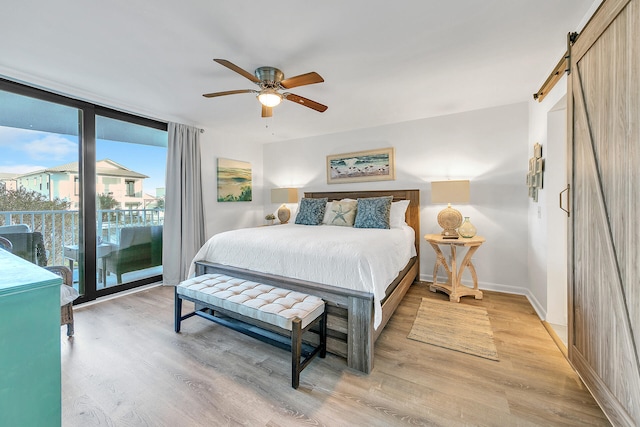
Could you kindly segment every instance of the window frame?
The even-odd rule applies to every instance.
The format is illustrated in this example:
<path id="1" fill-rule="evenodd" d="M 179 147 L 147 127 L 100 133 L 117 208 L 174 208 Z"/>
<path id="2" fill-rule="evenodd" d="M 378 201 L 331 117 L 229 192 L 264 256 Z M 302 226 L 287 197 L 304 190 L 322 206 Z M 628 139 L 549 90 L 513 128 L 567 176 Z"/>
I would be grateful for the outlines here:
<path id="1" fill-rule="evenodd" d="M 163 276 L 155 276 L 111 287 L 97 289 L 97 271 L 96 246 L 97 242 L 96 179 L 96 146 L 97 142 L 95 126 L 98 115 L 160 130 L 167 132 L 169 127 L 167 122 L 128 113 L 80 99 L 28 85 L 23 83 L 0 77 L 0 90 L 28 97 L 77 109 L 79 122 L 78 135 L 79 151 L 78 155 L 79 167 L 78 171 L 80 204 L 78 208 L 80 215 L 80 222 L 79 233 L 82 249 L 79 254 L 79 278 L 84 284 L 84 293 L 73 304 L 94 300 L 99 297 L 116 293 L 161 280 Z"/>

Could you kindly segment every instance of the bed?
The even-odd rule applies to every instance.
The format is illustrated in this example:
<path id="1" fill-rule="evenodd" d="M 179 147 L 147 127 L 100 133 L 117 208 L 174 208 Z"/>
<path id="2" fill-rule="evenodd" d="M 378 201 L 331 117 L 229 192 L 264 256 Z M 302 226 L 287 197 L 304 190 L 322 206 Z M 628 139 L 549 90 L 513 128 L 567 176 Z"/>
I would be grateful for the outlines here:
<path id="1" fill-rule="evenodd" d="M 223 233 L 228 238 L 232 237 L 242 241 L 241 252 L 229 239 L 225 245 L 218 235 L 214 236 L 203 246 L 194 259 L 191 271 L 198 275 L 209 273 L 221 273 L 319 296 L 326 301 L 328 314 L 328 328 L 327 351 L 346 358 L 348 367 L 367 373 L 373 368 L 373 348 L 375 341 L 411 285 L 419 274 L 419 190 L 390 190 L 385 191 L 329 192 L 306 192 L 304 198 L 326 198 L 330 201 L 386 196 L 393 196 L 393 202 L 408 200 L 408 206 L 405 215 L 406 227 L 389 230 L 372 230 L 373 239 L 368 246 L 387 246 L 387 258 L 393 259 L 395 267 L 353 259 L 354 271 L 343 271 L 339 263 L 340 255 L 328 260 L 318 261 L 320 256 L 314 257 L 314 265 L 309 266 L 319 275 L 300 274 L 290 267 L 292 262 L 308 263 L 308 259 L 288 255 L 288 259 L 279 259 L 275 255 L 268 265 L 252 263 L 251 250 L 259 250 L 246 247 L 262 240 L 271 241 L 271 244 L 260 250 L 277 253 L 276 234 L 288 234 L 297 233 L 297 228 L 307 228 L 310 233 L 320 233 L 328 235 L 343 232 L 346 237 L 351 231 L 348 227 L 284 225 L 246 229 Z M 413 233 L 411 252 L 399 258 L 394 256 L 399 247 L 393 235 Z M 385 271 L 369 284 L 369 279 L 362 272 L 369 269 Z M 310 236 L 296 252 L 305 252 L 317 238 Z M 257 238 L 246 241 L 247 234 Z M 380 283 L 380 277 L 385 277 L 384 283 Z M 324 249 L 319 252 L 330 253 Z"/>

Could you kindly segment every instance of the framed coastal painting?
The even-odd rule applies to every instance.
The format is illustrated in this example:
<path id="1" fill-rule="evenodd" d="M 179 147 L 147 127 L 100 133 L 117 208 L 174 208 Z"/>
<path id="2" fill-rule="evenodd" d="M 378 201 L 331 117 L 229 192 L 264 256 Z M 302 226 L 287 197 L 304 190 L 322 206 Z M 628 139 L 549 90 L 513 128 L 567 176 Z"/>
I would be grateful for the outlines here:
<path id="1" fill-rule="evenodd" d="M 395 180 L 395 153 L 394 148 L 388 148 L 332 155 L 327 156 L 327 183 L 331 184 L 374 181 L 391 180 Z"/>
<path id="2" fill-rule="evenodd" d="M 252 170 L 249 162 L 218 158 L 217 163 L 217 202 L 231 202 L 252 201 Z"/>

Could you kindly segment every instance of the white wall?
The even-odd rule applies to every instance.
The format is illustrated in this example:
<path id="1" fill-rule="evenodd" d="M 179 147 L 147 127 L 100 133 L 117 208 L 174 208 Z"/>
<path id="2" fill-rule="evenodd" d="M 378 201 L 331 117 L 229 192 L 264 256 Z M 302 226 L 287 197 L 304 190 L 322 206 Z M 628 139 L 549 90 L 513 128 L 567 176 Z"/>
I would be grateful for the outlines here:
<path id="1" fill-rule="evenodd" d="M 421 235 L 440 231 L 436 221 L 437 214 L 444 206 L 430 204 L 430 182 L 434 180 L 453 179 L 471 179 L 471 204 L 456 206 L 464 216 L 468 216 L 487 241 L 476 253 L 474 260 L 481 288 L 528 294 L 527 226 L 528 210 L 526 176 L 528 165 L 528 111 L 527 102 L 516 104 L 342 133 L 264 145 L 264 188 L 265 212 L 275 211 L 278 207 L 268 203 L 270 189 L 277 187 L 299 187 L 301 191 L 416 188 L 421 190 Z M 327 185 L 326 180 L 326 155 L 395 146 L 396 162 L 396 181 Z M 421 278 L 431 280 L 435 257 L 432 248 L 421 241 Z"/>
<path id="2" fill-rule="evenodd" d="M 548 168 L 546 172 L 548 181 L 547 192 L 547 234 L 546 238 L 547 248 L 547 312 L 546 319 L 549 323 L 566 326 L 568 322 L 567 314 L 568 310 L 568 280 L 567 271 L 568 218 L 566 213 L 558 207 L 558 196 L 566 187 L 568 181 L 567 172 L 567 142 L 566 138 L 567 120 L 566 97 L 563 97 L 547 115 Z M 565 202 L 568 198 L 563 195 Z"/>
<path id="3" fill-rule="evenodd" d="M 205 128 L 205 132 L 201 135 L 202 179 L 203 185 L 205 217 L 206 219 L 205 230 L 207 238 L 217 233 L 232 229 L 257 226 L 263 223 L 263 203 L 263 144 L 247 143 L 230 134 L 221 134 L 210 128 Z M 252 202 L 217 202 L 217 161 L 218 157 L 249 162 L 252 167 Z"/>
<path id="4" fill-rule="evenodd" d="M 531 294 L 530 299 L 540 318 L 556 325 L 567 325 L 567 215 L 558 208 L 558 195 L 566 186 L 567 181 L 566 150 L 566 93 L 567 83 L 565 75 L 542 102 L 530 101 L 529 108 L 529 157 L 533 156 L 533 143 L 541 143 L 545 164 L 543 189 L 539 192 L 538 203 L 529 198 L 528 211 L 528 265 Z"/>
<path id="5" fill-rule="evenodd" d="M 543 147 L 543 155 L 545 159 L 544 188 L 539 192 L 538 203 L 529 200 L 528 213 L 528 278 L 531 288 L 529 299 L 536 310 L 540 318 L 556 325 L 566 326 L 568 322 L 567 315 L 567 227 L 568 223 L 566 214 L 558 208 L 558 194 L 567 186 L 566 108 L 567 77 L 564 73 L 563 76 L 541 103 L 531 99 L 529 103 L 529 158 L 533 153 L 533 144 L 538 141 Z M 603 0 L 595 0 L 581 21 L 573 31 L 580 33 Z"/>

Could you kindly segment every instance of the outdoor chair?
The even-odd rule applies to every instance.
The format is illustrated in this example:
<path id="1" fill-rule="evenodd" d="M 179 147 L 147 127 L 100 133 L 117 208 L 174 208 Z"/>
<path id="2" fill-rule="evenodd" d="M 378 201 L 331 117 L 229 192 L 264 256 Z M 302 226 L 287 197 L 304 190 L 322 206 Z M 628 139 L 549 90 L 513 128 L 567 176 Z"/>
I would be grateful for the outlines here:
<path id="1" fill-rule="evenodd" d="M 13 249 L 11 241 L 5 238 L 0 236 L 0 249 L 3 249 L 9 252 L 12 252 L 12 248 Z"/>
<path id="2" fill-rule="evenodd" d="M 47 265 L 47 257 L 42 234 L 39 232 L 3 232 L 0 229 L 0 237 L 3 237 L 11 242 L 12 246 L 12 253 L 35 264 L 43 267 Z"/>
<path id="3" fill-rule="evenodd" d="M 119 229 L 119 235 L 118 244 L 113 244 L 110 253 L 106 257 L 106 265 L 107 271 L 116 274 L 118 284 L 122 283 L 122 274 L 157 266 L 162 265 L 162 242 L 163 226 L 138 226 L 136 227 L 127 227 Z"/>

